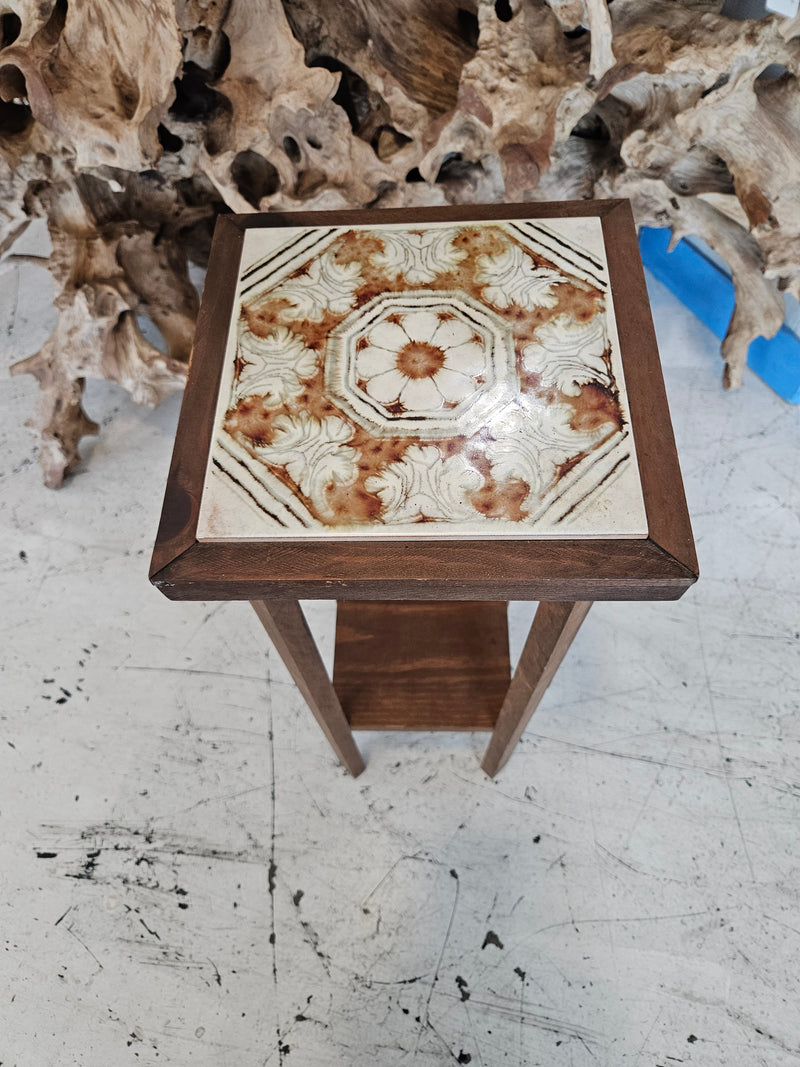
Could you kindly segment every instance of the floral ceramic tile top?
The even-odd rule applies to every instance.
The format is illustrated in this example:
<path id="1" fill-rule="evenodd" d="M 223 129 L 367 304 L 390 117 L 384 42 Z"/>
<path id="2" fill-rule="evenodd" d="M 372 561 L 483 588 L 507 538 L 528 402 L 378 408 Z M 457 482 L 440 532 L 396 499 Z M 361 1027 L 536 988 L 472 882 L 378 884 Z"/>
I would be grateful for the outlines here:
<path id="1" fill-rule="evenodd" d="M 599 218 L 373 227 L 256 228 L 246 231 L 236 315 L 232 322 L 198 530 L 199 539 L 374 537 L 646 537 L 647 528 L 627 404 Z"/>

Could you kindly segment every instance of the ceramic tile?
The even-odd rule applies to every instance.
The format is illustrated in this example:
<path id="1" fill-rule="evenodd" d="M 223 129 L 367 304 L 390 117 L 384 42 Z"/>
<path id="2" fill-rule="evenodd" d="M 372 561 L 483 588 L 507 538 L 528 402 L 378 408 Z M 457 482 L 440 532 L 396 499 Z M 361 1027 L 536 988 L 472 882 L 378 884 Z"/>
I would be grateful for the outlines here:
<path id="1" fill-rule="evenodd" d="M 371 227 L 256 228 L 247 231 L 198 529 L 199 539 L 244 539 L 346 536 L 505 537 L 645 536 L 647 531 L 600 223 L 598 218 Z"/>

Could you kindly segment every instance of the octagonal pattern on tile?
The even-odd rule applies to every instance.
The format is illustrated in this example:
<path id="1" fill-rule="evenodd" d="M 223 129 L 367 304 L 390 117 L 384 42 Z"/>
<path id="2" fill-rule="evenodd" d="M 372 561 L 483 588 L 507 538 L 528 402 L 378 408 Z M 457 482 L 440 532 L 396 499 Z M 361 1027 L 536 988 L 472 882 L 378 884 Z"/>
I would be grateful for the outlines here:
<path id="1" fill-rule="evenodd" d="M 379 296 L 354 312 L 331 331 L 325 365 L 325 384 L 332 398 L 364 428 L 381 436 L 411 435 L 417 437 L 451 437 L 475 433 L 490 415 L 518 393 L 512 334 L 501 319 L 464 294 L 424 291 Z"/>

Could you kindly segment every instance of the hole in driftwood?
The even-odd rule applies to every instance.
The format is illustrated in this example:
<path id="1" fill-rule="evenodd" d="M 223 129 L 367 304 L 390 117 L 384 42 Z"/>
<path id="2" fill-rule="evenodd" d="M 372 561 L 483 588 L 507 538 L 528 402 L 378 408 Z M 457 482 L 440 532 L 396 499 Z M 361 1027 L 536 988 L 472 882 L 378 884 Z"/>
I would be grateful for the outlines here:
<path id="1" fill-rule="evenodd" d="M 207 85 L 209 74 L 193 62 L 189 60 L 185 65 L 182 77 L 174 82 L 176 97 L 168 112 L 179 119 L 191 121 L 209 117 L 221 108 L 225 99 L 222 95 Z"/>
<path id="2" fill-rule="evenodd" d="M 28 105 L 11 102 L 0 101 L 0 133 L 10 136 L 24 132 L 33 122 L 32 112 Z"/>
<path id="3" fill-rule="evenodd" d="M 193 220 L 179 228 L 179 238 L 181 246 L 189 260 L 204 267 L 207 265 L 216 217 L 231 212 L 231 208 L 220 199 L 218 191 L 204 175 L 181 179 L 175 182 L 175 189 L 181 203 L 191 208 L 204 208 L 207 212 L 206 216 L 198 218 L 199 212 L 191 212 L 187 217 Z"/>
<path id="4" fill-rule="evenodd" d="M 231 48 L 229 36 L 224 32 L 220 30 L 219 37 L 219 47 L 215 57 L 213 66 L 209 71 L 209 80 L 213 82 L 220 78 L 229 65 L 231 58 Z"/>
<path id="5" fill-rule="evenodd" d="M 184 143 L 180 137 L 174 134 L 169 130 L 163 124 L 159 124 L 157 131 L 157 136 L 160 144 L 165 151 L 175 153 L 180 151 Z"/>
<path id="6" fill-rule="evenodd" d="M 751 19 L 761 19 L 767 14 L 765 0 L 725 0 L 721 5 L 720 14 L 729 19 L 741 21 Z"/>
<path id="7" fill-rule="evenodd" d="M 451 152 L 445 156 L 435 179 L 437 183 L 464 179 L 472 177 L 478 172 L 483 170 L 481 164 L 464 159 L 461 153 Z"/>
<path id="8" fill-rule="evenodd" d="M 376 195 L 374 199 L 367 204 L 367 208 L 374 208 L 378 206 L 383 197 L 392 192 L 397 188 L 397 184 L 392 181 L 385 180 L 380 182 L 376 190 Z"/>
<path id="9" fill-rule="evenodd" d="M 593 140 L 605 142 L 610 141 L 610 133 L 608 127 L 603 119 L 596 112 L 589 112 L 581 117 L 570 132 L 571 136 L 575 136 L 587 140 Z"/>
<path id="10" fill-rule="evenodd" d="M 219 105 L 209 121 L 205 132 L 204 141 L 205 146 L 210 155 L 215 156 L 229 147 L 231 128 L 231 122 L 233 110 L 232 105 L 228 99 L 220 94 Z"/>
<path id="11" fill-rule="evenodd" d="M 704 98 L 713 92 L 726 85 L 730 78 L 729 73 L 722 73 L 710 87 L 702 92 L 701 97 Z"/>
<path id="12" fill-rule="evenodd" d="M 76 188 L 84 206 L 98 228 L 135 218 L 143 227 L 157 228 L 169 194 L 165 189 L 166 183 L 162 175 L 153 169 L 136 173 L 113 167 L 102 167 L 92 174 L 83 171 L 75 179 Z"/>
<path id="13" fill-rule="evenodd" d="M 564 31 L 564 36 L 570 39 L 577 39 L 582 37 L 587 34 L 588 31 L 586 27 L 582 25 L 578 25 L 572 29 Z"/>
<path id="14" fill-rule="evenodd" d="M 409 182 L 422 182 L 425 180 L 417 167 L 410 170 L 406 175 L 405 181 Z"/>
<path id="15" fill-rule="evenodd" d="M 6 12 L 0 18 L 0 47 L 4 48 L 13 43 L 19 35 L 21 30 L 21 21 L 18 15 L 14 12 Z"/>
<path id="16" fill-rule="evenodd" d="M 8 136 L 24 132 L 33 123 L 33 117 L 27 96 L 27 85 L 23 74 L 16 66 L 8 65 L 0 68 L 0 130 Z"/>
<path id="17" fill-rule="evenodd" d="M 513 17 L 513 11 L 511 7 L 510 0 L 495 0 L 495 4 L 494 7 L 496 16 L 500 21 L 509 22 Z"/>
<path id="18" fill-rule="evenodd" d="M 290 161 L 295 164 L 299 163 L 302 157 L 299 146 L 294 137 L 286 135 L 283 140 L 283 149 Z"/>
<path id="19" fill-rule="evenodd" d="M 117 98 L 123 117 L 129 120 L 133 118 L 138 106 L 140 96 L 138 86 L 135 81 L 124 72 L 121 68 L 117 67 L 112 73 L 112 82 L 117 94 Z"/>
<path id="20" fill-rule="evenodd" d="M 63 30 L 66 20 L 68 8 L 68 0 L 56 0 L 47 22 L 35 35 L 35 43 L 47 46 L 52 46 L 57 42 Z"/>
<path id="21" fill-rule="evenodd" d="M 280 183 L 277 169 L 266 159 L 258 153 L 249 149 L 236 154 L 231 167 L 231 175 L 240 193 L 254 208 L 258 210 L 261 199 L 276 192 Z"/>
<path id="22" fill-rule="evenodd" d="M 306 143 L 313 149 L 318 150 L 322 148 L 322 143 L 315 137 L 307 134 L 306 139 Z"/>
<path id="23" fill-rule="evenodd" d="M 174 81 L 175 99 L 169 110 L 169 115 L 180 121 L 190 121 L 205 120 L 207 125 L 204 135 L 204 145 L 211 156 L 217 155 L 227 147 L 230 135 L 230 121 L 232 114 L 232 106 L 227 97 L 213 89 L 207 84 L 212 75 L 191 60 L 184 65 L 182 77 Z"/>
<path id="24" fill-rule="evenodd" d="M 476 13 L 467 9 L 459 8 L 457 12 L 457 26 L 459 35 L 472 49 L 477 50 L 479 41 L 479 21 Z"/>
<path id="25" fill-rule="evenodd" d="M 15 65 L 9 64 L 0 68 L 0 98 L 8 102 L 27 103 L 27 85 L 22 71 Z"/>
<path id="26" fill-rule="evenodd" d="M 327 177 L 324 172 L 315 168 L 299 171 L 295 186 L 294 195 L 300 198 L 307 198 L 315 193 L 327 183 Z"/>
<path id="27" fill-rule="evenodd" d="M 456 152 L 452 152 L 445 155 L 436 177 L 436 182 L 441 182 L 453 177 L 455 172 L 460 164 L 463 164 L 463 157 L 461 153 Z"/>
<path id="28" fill-rule="evenodd" d="M 353 132 L 357 134 L 371 110 L 370 91 L 366 82 L 347 65 L 332 57 L 324 55 L 314 59 L 308 66 L 323 68 L 340 75 L 340 81 L 332 100 L 346 112 Z"/>
<path id="29" fill-rule="evenodd" d="M 785 65 L 778 63 L 771 63 L 763 69 L 755 80 L 755 86 L 756 90 L 765 85 L 777 81 L 789 73 Z"/>
<path id="30" fill-rule="evenodd" d="M 371 141 L 372 146 L 378 157 L 382 160 L 386 160 L 403 148 L 406 144 L 410 143 L 412 139 L 398 131 L 390 125 L 382 125 L 376 131 Z"/>
<path id="31" fill-rule="evenodd" d="M 682 196 L 698 195 L 704 193 L 718 193 L 733 194 L 735 190 L 733 177 L 725 161 L 722 158 L 693 145 L 670 169 L 662 178 L 668 188 Z"/>

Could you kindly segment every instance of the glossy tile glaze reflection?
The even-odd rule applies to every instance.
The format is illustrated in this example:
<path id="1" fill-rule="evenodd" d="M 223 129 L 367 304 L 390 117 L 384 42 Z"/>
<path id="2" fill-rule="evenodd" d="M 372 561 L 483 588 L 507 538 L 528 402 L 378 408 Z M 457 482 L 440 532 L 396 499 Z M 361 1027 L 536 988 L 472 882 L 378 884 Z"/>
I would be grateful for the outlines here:
<path id="1" fill-rule="evenodd" d="M 246 231 L 236 321 L 232 322 L 198 530 L 199 539 L 344 536 L 505 537 L 645 536 L 647 532 L 599 218 L 372 227 L 257 228 Z"/>

